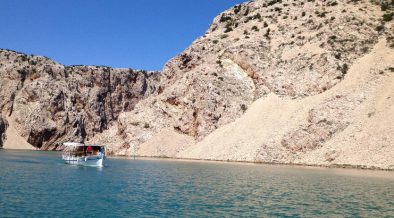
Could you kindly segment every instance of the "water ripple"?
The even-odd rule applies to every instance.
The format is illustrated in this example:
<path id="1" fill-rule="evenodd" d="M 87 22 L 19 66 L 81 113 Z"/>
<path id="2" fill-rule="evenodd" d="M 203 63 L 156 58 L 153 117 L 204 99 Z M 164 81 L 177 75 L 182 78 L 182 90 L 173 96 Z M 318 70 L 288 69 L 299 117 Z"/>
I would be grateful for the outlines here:
<path id="1" fill-rule="evenodd" d="M 59 152 L 22 152 L 0 151 L 0 217 L 64 217 L 159 217 L 276 217 L 394 217 L 394 174 L 387 177 L 364 176 L 369 171 L 359 171 L 354 175 L 347 175 L 334 170 L 271 166 L 152 160 L 141 160 L 109 159 L 108 166 L 101 169 L 71 166 L 62 164 Z"/>

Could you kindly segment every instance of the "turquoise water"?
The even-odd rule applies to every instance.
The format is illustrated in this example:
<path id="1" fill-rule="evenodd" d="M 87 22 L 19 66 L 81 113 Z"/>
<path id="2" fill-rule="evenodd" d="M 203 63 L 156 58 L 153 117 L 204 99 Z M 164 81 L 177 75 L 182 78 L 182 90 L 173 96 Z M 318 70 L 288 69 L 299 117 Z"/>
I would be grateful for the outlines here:
<path id="1" fill-rule="evenodd" d="M 145 160 L 107 159 L 108 166 L 101 169 L 66 165 L 60 160 L 60 152 L 28 152 L 0 150 L 0 217 L 204 217 L 357 217 L 394 217 L 394 173 L 346 170 L 323 169 L 205 162 L 192 162 L 161 160 Z"/>

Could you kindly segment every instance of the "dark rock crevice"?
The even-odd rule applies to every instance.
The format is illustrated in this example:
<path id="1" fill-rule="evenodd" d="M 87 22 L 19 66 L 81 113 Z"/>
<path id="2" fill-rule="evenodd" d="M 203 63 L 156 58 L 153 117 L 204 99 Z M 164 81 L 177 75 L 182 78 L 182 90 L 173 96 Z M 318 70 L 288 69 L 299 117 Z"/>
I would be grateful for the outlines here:
<path id="1" fill-rule="evenodd" d="M 6 138 L 5 133 L 8 126 L 8 124 L 5 118 L 0 114 L 0 148 L 2 148 Z"/>

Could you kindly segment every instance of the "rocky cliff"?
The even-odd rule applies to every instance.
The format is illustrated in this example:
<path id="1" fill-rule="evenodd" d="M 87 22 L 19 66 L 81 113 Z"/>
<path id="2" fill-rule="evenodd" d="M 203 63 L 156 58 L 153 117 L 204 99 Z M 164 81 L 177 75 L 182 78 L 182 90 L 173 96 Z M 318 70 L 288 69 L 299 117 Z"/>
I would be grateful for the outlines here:
<path id="1" fill-rule="evenodd" d="M 161 156 L 181 158 L 281 163 L 331 165 L 360 165 L 364 167 L 394 168 L 394 131 L 393 127 L 394 93 L 394 1 L 342 0 L 319 1 L 311 0 L 292 1 L 280 0 L 256 0 L 235 6 L 217 16 L 206 33 L 183 52 L 169 61 L 159 76 L 134 72 L 121 75 L 141 75 L 131 84 L 136 84 L 136 89 L 123 88 L 127 85 L 121 82 L 106 88 L 114 79 L 110 76 L 105 77 L 108 68 L 77 67 L 67 68 L 60 65 L 52 65 L 77 72 L 74 78 L 82 84 L 94 79 L 83 73 L 96 71 L 101 79 L 81 92 L 79 88 L 87 85 L 70 86 L 68 96 L 89 92 L 95 93 L 84 98 L 70 98 L 67 109 L 71 114 L 83 114 L 84 120 L 73 115 L 72 134 L 91 142 L 108 144 L 110 153 L 121 155 Z M 64 125 L 64 114 L 58 114 L 59 119 L 43 119 L 55 115 L 57 110 L 39 114 L 31 121 L 23 110 L 15 110 L 23 99 L 36 94 L 25 94 L 23 98 L 9 95 L 3 98 L 9 100 L 2 110 L 12 113 L 20 127 L 19 132 L 28 139 L 32 131 L 21 127 L 51 120 L 57 121 L 45 124 L 54 128 Z M 32 105 L 42 105 L 52 100 L 38 101 L 45 96 L 39 96 Z M 90 99 L 94 99 L 91 105 L 76 107 L 77 103 L 83 104 Z M 113 86 L 120 87 L 113 95 L 119 98 L 105 98 L 115 90 Z M 35 83 L 26 93 L 38 90 L 39 84 Z M 45 148 L 52 146 L 52 140 L 45 140 Z M 81 137 L 80 125 L 88 133 Z M 140 93 L 128 98 L 123 97 L 128 93 Z M 108 93 L 104 97 L 96 98 L 97 93 Z M 38 71 L 48 75 L 43 67 Z M 64 138 L 60 136 L 52 139 L 60 141 Z M 110 72 L 124 72 L 109 68 Z M 14 65 L 8 71 L 15 72 Z"/>
<path id="2" fill-rule="evenodd" d="M 269 156 L 261 158 L 257 151 L 264 152 L 267 142 L 263 141 L 255 147 L 244 148 L 253 151 L 246 156 L 226 146 L 206 156 L 228 136 L 224 135 L 219 138 L 215 145 L 211 144 L 201 149 L 201 153 L 183 152 L 188 146 L 198 142 L 195 146 L 202 148 L 200 144 L 219 128 L 231 123 L 244 115 L 257 99 L 265 99 L 272 95 L 295 102 L 325 93 L 345 80 L 350 70 L 356 61 L 371 53 L 378 42 L 384 40 L 389 51 L 393 46 L 392 2 L 354 1 L 265 1 L 261 0 L 248 2 L 234 7 L 216 17 L 208 31 L 181 54 L 169 61 L 164 68 L 162 77 L 155 94 L 137 104 L 134 110 L 120 115 L 117 130 L 108 132 L 102 140 L 107 142 L 116 141 L 115 154 L 126 154 L 135 153 L 150 156 L 153 150 L 155 155 L 211 159 L 255 161 L 285 161 Z M 344 116 L 337 116 L 338 111 L 328 104 L 321 105 L 322 111 L 317 107 L 310 111 L 310 116 L 307 121 L 301 125 L 294 123 L 293 130 L 282 130 L 280 143 L 270 148 L 278 152 L 306 152 L 320 147 L 336 133 L 345 129 L 350 124 L 344 121 Z M 173 143 L 151 143 L 153 141 L 166 141 L 163 131 L 172 136 L 178 135 L 183 139 L 181 144 Z M 389 61 L 380 66 L 385 73 L 391 66 Z M 250 139 L 244 139 L 245 147 L 251 146 Z M 278 108 L 271 113 L 279 113 L 286 108 Z M 237 132 L 230 132 L 232 136 L 243 135 Z M 225 157 L 220 157 L 222 152 L 229 152 Z M 254 132 L 245 127 L 245 131 Z M 274 123 L 276 119 L 268 121 Z"/>
<path id="3" fill-rule="evenodd" d="M 44 57 L 27 55 L 7 50 L 0 50 L 0 110 L 12 123 L 18 134 L 33 146 L 43 149 L 57 149 L 65 141 L 85 141 L 109 128 L 117 119 L 121 112 L 132 110 L 137 102 L 146 97 L 155 90 L 155 84 L 159 78 L 157 73 L 142 71 L 136 71 L 128 69 L 114 69 L 107 67 L 85 66 L 64 66 Z"/>
<path id="4" fill-rule="evenodd" d="M 346 164 L 370 167 L 393 168 L 394 162 L 390 154 L 394 153 L 392 118 L 394 92 L 393 79 L 394 55 L 393 1 L 303 1 L 257 0 L 238 5 L 217 16 L 207 32 L 182 53 L 166 64 L 156 93 L 138 103 L 133 111 L 122 113 L 119 117 L 118 126 L 102 135 L 98 135 L 96 139 L 110 144 L 115 154 L 170 157 L 200 159 L 329 165 Z"/>

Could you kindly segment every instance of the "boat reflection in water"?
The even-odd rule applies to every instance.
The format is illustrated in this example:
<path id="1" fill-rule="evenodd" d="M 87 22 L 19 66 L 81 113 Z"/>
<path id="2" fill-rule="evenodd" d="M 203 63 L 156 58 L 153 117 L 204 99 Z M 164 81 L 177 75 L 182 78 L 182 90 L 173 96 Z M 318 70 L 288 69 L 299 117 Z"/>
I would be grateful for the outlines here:
<path id="1" fill-rule="evenodd" d="M 62 159 L 66 161 L 65 162 L 66 164 L 77 165 L 88 166 L 101 167 L 103 166 L 103 162 L 105 158 L 105 146 L 101 145 L 87 145 L 80 143 L 71 142 L 70 142 L 63 143 L 64 147 L 62 155 Z"/>

